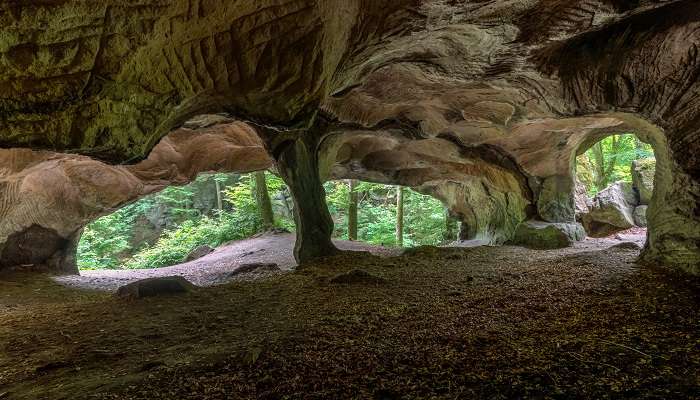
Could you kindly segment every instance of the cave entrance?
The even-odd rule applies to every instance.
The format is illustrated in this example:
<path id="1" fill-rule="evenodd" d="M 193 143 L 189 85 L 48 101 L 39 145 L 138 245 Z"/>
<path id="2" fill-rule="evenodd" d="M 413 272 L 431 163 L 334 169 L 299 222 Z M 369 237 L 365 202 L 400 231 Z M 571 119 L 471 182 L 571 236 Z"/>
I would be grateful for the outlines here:
<path id="1" fill-rule="evenodd" d="M 250 238 L 262 233 L 274 239 L 254 242 L 254 249 L 238 249 L 243 254 L 257 251 L 270 253 L 277 252 L 278 260 L 273 255 L 263 260 L 288 265 L 293 263 L 291 247 L 294 242 L 294 203 L 289 189 L 280 177 L 270 172 L 259 171 L 247 174 L 202 174 L 193 182 L 184 186 L 170 186 L 161 191 L 138 200 L 94 221 L 85 227 L 78 244 L 77 261 L 80 270 L 148 269 L 166 267 L 197 260 L 232 242 Z M 456 240 L 459 230 L 457 222 L 439 200 L 404 187 L 349 180 L 325 182 L 326 200 L 334 222 L 333 240 L 344 242 L 339 244 L 340 248 L 363 250 L 359 242 L 386 247 L 407 247 L 419 245 L 438 245 Z M 246 258 L 245 262 L 259 261 L 256 256 Z M 235 252 L 231 252 L 231 261 L 239 261 Z"/>
<path id="2" fill-rule="evenodd" d="M 200 174 L 194 182 L 184 186 L 170 186 L 159 192 L 145 197 L 91 223 L 84 228 L 78 247 L 77 262 L 80 270 L 106 269 L 134 269 L 166 267 L 192 260 L 208 254 L 213 249 L 227 242 L 250 237 L 261 231 L 277 228 L 281 230 L 293 229 L 292 203 L 289 191 L 279 177 L 263 171 L 246 174 L 225 173 L 211 174 Z M 259 207 L 260 202 L 265 203 L 269 207 Z"/>
<path id="3" fill-rule="evenodd" d="M 632 238 L 646 237 L 647 229 L 647 213 L 652 201 L 652 194 L 654 190 L 656 163 L 654 148 L 632 133 L 606 135 L 602 138 L 595 138 L 594 142 L 580 147 L 575 166 L 576 191 L 575 195 L 576 219 L 583 224 L 588 236 L 599 238 L 607 237 Z"/>
<path id="4" fill-rule="evenodd" d="M 365 242 L 373 245 L 405 247 L 424 245 L 438 245 L 456 241 L 459 233 L 458 220 L 452 216 L 442 202 L 431 196 L 422 194 L 408 187 L 373 183 L 351 179 L 330 181 L 324 184 L 327 203 L 334 222 L 333 238 Z"/>

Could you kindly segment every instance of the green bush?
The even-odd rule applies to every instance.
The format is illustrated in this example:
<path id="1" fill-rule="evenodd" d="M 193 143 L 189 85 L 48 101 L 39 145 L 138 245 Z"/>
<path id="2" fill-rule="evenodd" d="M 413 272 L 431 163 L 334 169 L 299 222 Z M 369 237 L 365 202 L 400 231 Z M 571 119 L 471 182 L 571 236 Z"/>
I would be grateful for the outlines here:
<path id="1" fill-rule="evenodd" d="M 263 225 L 254 195 L 255 191 L 255 181 L 250 174 L 236 178 L 235 183 L 223 189 L 226 206 L 224 210 L 215 212 L 211 215 L 201 215 L 192 205 L 197 195 L 197 186 L 170 187 L 157 194 L 138 201 L 92 223 L 86 227 L 79 243 L 78 260 L 80 269 L 157 268 L 181 263 L 193 249 L 203 245 L 216 247 L 229 241 L 250 237 L 261 230 Z M 395 245 L 396 209 L 396 187 L 362 182 L 355 188 L 359 195 L 358 208 L 358 239 L 372 244 Z M 420 244 L 437 244 L 441 242 L 445 225 L 443 205 L 439 201 L 406 189 L 404 197 L 405 217 L 404 244 L 408 246 Z M 131 248 L 136 220 L 152 211 L 156 207 L 166 207 L 175 222 L 174 226 L 164 231 L 153 245 L 143 244 L 136 248 Z M 347 239 L 347 215 L 349 188 L 345 180 L 325 183 L 328 206 L 335 223 L 334 237 Z M 273 205 L 276 226 L 294 230 L 294 223 L 291 213 L 290 194 L 281 178 L 268 173 L 265 178 Z M 211 178 L 225 181 L 226 176 L 219 175 L 198 177 L 197 183 Z"/>

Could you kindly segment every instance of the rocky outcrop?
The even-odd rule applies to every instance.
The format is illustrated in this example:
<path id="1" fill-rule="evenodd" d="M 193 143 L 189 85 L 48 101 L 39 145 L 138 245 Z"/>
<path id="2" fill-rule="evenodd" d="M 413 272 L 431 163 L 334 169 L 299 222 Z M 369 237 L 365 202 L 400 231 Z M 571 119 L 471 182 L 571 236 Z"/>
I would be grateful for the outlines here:
<path id="1" fill-rule="evenodd" d="M 161 277 L 149 278 L 130 283 L 117 289 L 116 297 L 126 300 L 134 300 L 151 297 L 166 295 L 173 295 L 186 293 L 195 290 L 196 286 L 191 283 L 181 276 L 171 276 L 167 277 Z"/>
<path id="2" fill-rule="evenodd" d="M 268 168 L 270 160 L 255 132 L 244 123 L 228 123 L 198 130 L 182 129 L 174 132 L 158 144 L 148 159 L 134 165 L 112 166 L 84 156 L 69 155 L 23 149 L 0 150 L 0 196 L 3 206 L 0 210 L 0 268 L 16 266 L 42 266 L 54 272 L 77 272 L 74 256 L 81 229 L 95 218 L 111 212 L 123 205 L 173 184 L 184 184 L 194 179 L 202 171 L 233 171 L 244 172 Z"/>
<path id="3" fill-rule="evenodd" d="M 696 209 L 700 195 L 700 102 L 700 82 L 697 78 L 700 3 L 694 0 L 648 1 L 574 1 L 552 0 L 511 1 L 373 0 L 320 1 L 242 0 L 234 4 L 223 0 L 142 2 L 64 0 L 15 2 L 0 9 L 1 59 L 0 144 L 94 156 L 105 161 L 133 163 L 143 159 L 163 137 L 196 114 L 226 111 L 264 132 L 266 146 L 304 208 L 299 224 L 303 244 L 323 241 L 322 250 L 333 250 L 324 238 L 330 231 L 318 177 L 351 177 L 424 186 L 448 199 L 475 223 L 477 235 L 506 220 L 505 237 L 522 215 L 556 223 L 575 222 L 573 156 L 611 133 L 632 132 L 655 147 L 658 162 L 655 202 L 649 205 L 649 241 L 642 258 L 694 272 L 700 264 L 700 215 Z M 60 215 L 15 220 L 1 238 L 36 225 L 55 230 L 63 239 L 70 234 L 53 228 L 73 225 L 63 221 L 64 207 L 50 207 Z M 202 170 L 218 152 L 217 144 L 187 144 L 192 170 Z M 335 137 L 377 137 L 367 158 L 356 144 L 344 159 L 343 142 L 329 143 Z M 142 192 L 128 185 L 104 191 L 109 199 L 89 200 L 117 204 Z M 121 167 L 111 170 L 125 181 L 168 182 L 168 171 L 161 179 Z M 436 152 L 417 155 L 411 148 L 440 141 L 453 144 L 435 146 Z M 53 202 L 41 190 L 21 192 L 41 204 Z M 99 168 L 90 160 L 83 159 L 72 171 Z M 100 187 L 105 173 L 79 173 L 101 178 L 82 185 Z M 64 167 L 44 164 L 61 182 Z M 388 143 L 385 154 L 379 151 L 378 143 Z M 146 166 L 140 172 L 158 170 L 158 161 L 153 168 Z M 8 189 L 10 205 L 17 189 Z M 455 195 L 460 184 L 465 195 Z M 48 227 L 44 220 L 60 221 Z"/>
<path id="4" fill-rule="evenodd" d="M 593 205 L 592 200 L 588 196 L 586 188 L 582 183 L 577 180 L 575 186 L 574 203 L 575 201 L 575 212 L 576 220 L 580 222 L 583 216 L 588 213 Z"/>
<path id="5" fill-rule="evenodd" d="M 612 184 L 607 188 L 598 193 L 593 199 L 593 205 L 588 213 L 583 215 L 582 220 L 588 234 L 594 237 L 603 237 L 635 226 L 634 214 L 637 203 L 635 194 L 630 183 L 620 181 Z"/>
<path id="6" fill-rule="evenodd" d="M 632 162 L 631 168 L 631 172 L 633 187 L 637 195 L 639 205 L 647 205 L 651 204 L 654 185 L 654 181 L 656 161 L 652 158 L 648 159 L 636 160 Z"/>
<path id="7" fill-rule="evenodd" d="M 635 225 L 641 227 L 646 227 L 647 225 L 647 220 L 646 213 L 647 215 L 648 206 L 644 205 L 640 205 L 635 208 L 633 216 Z"/>
<path id="8" fill-rule="evenodd" d="M 585 239 L 586 233 L 581 225 L 577 223 L 551 223 L 539 221 L 526 221 L 519 225 L 511 242 L 513 244 L 520 245 L 535 249 L 555 249 L 567 247 L 578 241 Z"/>

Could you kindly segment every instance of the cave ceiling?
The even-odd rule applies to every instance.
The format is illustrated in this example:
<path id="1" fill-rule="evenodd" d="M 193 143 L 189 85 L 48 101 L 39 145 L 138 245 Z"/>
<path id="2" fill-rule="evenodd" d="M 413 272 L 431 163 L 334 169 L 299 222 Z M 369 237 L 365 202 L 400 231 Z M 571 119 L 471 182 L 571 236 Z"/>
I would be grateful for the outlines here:
<path id="1" fill-rule="evenodd" d="M 340 130 L 384 131 L 389 127 L 410 138 L 442 137 L 465 146 L 508 141 L 503 138 L 515 137 L 525 124 L 609 112 L 631 112 L 665 128 L 681 168 L 697 178 L 699 157 L 686 149 L 698 144 L 699 73 L 700 5 L 697 1 L 535 0 L 490 1 L 386 0 L 284 1 L 163 0 L 83 2 L 67 1 L 6 3 L 0 11 L 0 50 L 2 97 L 0 101 L 0 143 L 5 147 L 29 147 L 88 155 L 118 164 L 142 160 L 160 139 L 196 114 L 225 112 L 236 118 L 279 127 L 304 127 L 319 112 L 337 123 Z"/>

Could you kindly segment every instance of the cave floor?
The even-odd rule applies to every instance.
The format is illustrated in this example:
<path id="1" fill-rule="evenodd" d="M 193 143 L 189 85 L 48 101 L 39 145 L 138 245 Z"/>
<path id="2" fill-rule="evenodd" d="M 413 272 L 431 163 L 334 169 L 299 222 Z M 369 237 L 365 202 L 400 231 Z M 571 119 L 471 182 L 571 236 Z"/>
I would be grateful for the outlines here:
<path id="1" fill-rule="evenodd" d="M 199 289 L 189 294 L 126 302 L 115 298 L 109 292 L 68 288 L 48 278 L 17 274 L 0 276 L 0 399 L 225 399 L 234 398 L 289 399 L 508 398 L 696 398 L 700 390 L 700 279 L 673 275 L 655 267 L 634 264 L 640 249 L 627 243 L 603 240 L 560 251 L 535 251 L 517 247 L 425 248 L 406 256 L 383 258 L 357 252 L 319 261 L 292 273 L 279 274 L 253 282 L 236 282 Z M 330 277 L 357 268 L 384 279 L 384 283 L 333 284 Z"/>

